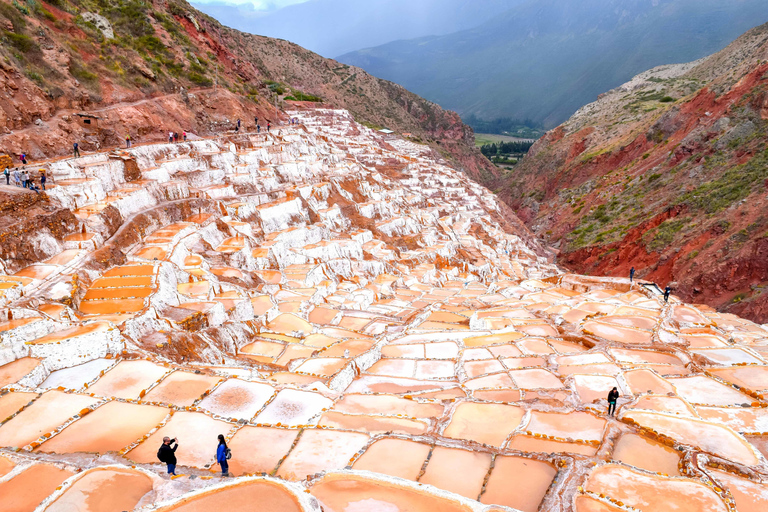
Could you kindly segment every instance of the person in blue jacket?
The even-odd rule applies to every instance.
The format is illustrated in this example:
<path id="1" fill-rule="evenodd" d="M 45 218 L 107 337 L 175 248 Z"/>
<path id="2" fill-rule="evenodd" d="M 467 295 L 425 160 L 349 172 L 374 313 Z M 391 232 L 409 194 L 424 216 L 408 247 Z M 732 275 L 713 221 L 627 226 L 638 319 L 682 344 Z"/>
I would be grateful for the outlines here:
<path id="1" fill-rule="evenodd" d="M 221 466 L 222 476 L 228 476 L 228 460 L 229 450 L 226 443 L 224 436 L 219 433 L 218 438 L 219 443 L 217 448 L 216 461 Z"/>

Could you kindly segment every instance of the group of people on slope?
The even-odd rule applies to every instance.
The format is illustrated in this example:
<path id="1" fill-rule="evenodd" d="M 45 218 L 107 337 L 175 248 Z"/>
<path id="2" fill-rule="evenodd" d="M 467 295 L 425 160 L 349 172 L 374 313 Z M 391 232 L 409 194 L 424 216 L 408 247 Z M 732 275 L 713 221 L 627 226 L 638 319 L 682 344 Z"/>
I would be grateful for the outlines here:
<path id="1" fill-rule="evenodd" d="M 167 473 L 172 476 L 176 476 L 176 465 L 177 463 L 176 452 L 179 446 L 177 438 L 171 438 L 167 436 L 163 438 L 163 443 L 157 453 L 157 458 L 167 465 Z M 222 476 L 229 476 L 228 460 L 231 458 L 232 454 L 226 443 L 224 435 L 218 434 L 218 443 L 216 453 L 216 464 L 219 464 Z"/>
<path id="2" fill-rule="evenodd" d="M 15 168 L 12 170 L 5 168 L 3 172 L 6 180 L 6 185 L 10 185 L 11 176 L 13 178 L 15 186 L 29 189 L 34 191 L 39 194 L 40 188 L 37 188 L 35 174 L 30 174 L 28 170 L 24 169 Z M 39 175 L 39 181 L 44 192 L 45 190 L 47 178 L 44 170 L 41 168 Z"/>

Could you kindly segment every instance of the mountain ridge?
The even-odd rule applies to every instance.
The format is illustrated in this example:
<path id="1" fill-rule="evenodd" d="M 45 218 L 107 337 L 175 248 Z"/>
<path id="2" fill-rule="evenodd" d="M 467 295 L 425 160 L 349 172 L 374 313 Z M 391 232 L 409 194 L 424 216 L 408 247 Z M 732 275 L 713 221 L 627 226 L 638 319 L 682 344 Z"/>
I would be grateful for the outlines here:
<path id="1" fill-rule="evenodd" d="M 374 75 L 400 83 L 419 94 L 456 111 L 464 117 L 475 115 L 483 119 L 506 117 L 535 120 L 549 129 L 564 121 L 581 106 L 594 100 L 599 93 L 619 85 L 638 73 L 657 65 L 694 60 L 719 50 L 748 29 L 768 20 L 768 10 L 763 3 L 752 0 L 740 0 L 726 4 L 709 0 L 703 3 L 690 0 L 633 0 L 626 2 L 611 0 L 590 0 L 576 4 L 562 0 L 531 0 L 475 28 L 444 36 L 394 42 L 340 56 L 340 61 L 361 67 Z"/>
<path id="2" fill-rule="evenodd" d="M 493 186 L 528 226 L 560 251 L 559 261 L 570 268 L 601 275 L 625 275 L 635 266 L 638 277 L 672 284 L 679 296 L 764 322 L 768 319 L 768 296 L 763 291 L 768 278 L 765 256 L 768 252 L 768 219 L 763 213 L 768 206 L 768 165 L 768 23 L 751 30 L 712 57 L 684 65 L 662 66 L 639 75 L 624 85 L 602 95 L 595 103 L 583 107 L 568 122 L 549 132 L 535 144 L 524 161 Z"/>

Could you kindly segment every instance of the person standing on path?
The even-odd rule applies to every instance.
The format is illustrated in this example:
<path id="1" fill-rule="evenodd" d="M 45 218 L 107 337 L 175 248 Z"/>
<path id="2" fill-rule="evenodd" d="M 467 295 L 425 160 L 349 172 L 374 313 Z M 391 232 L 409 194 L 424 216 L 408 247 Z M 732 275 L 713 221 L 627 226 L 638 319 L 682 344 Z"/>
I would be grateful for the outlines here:
<path id="1" fill-rule="evenodd" d="M 130 134 L 126 134 L 125 139 L 126 143 L 126 147 L 129 148 L 131 147 L 131 138 Z"/>
<path id="2" fill-rule="evenodd" d="M 666 286 L 664 293 L 664 299 L 665 303 L 668 303 L 668 301 L 671 291 L 672 290 L 670 286 Z"/>
<path id="3" fill-rule="evenodd" d="M 168 136 L 168 141 L 169 143 L 173 143 L 173 132 L 171 131 Z"/>
<path id="4" fill-rule="evenodd" d="M 74 156 L 72 157 L 76 158 L 80 157 L 79 144 L 76 142 L 74 142 L 73 144 Z"/>
<path id="5" fill-rule="evenodd" d="M 46 189 L 45 185 L 47 180 L 47 177 L 44 170 L 41 170 L 41 176 L 40 178 L 42 190 L 45 191 Z"/>
<path id="6" fill-rule="evenodd" d="M 241 121 L 238 117 L 237 121 L 237 125 L 238 131 L 241 126 Z"/>
<path id="7" fill-rule="evenodd" d="M 260 134 L 260 126 L 258 123 L 256 126 L 257 130 L 257 134 Z"/>
<path id="8" fill-rule="evenodd" d="M 28 172 L 27 170 L 23 170 L 22 175 L 22 186 L 23 188 L 27 188 L 29 179 Z"/>
<path id="9" fill-rule="evenodd" d="M 25 153 L 21 153 L 19 157 L 21 162 L 23 165 L 27 165 L 28 161 L 27 163 L 26 155 Z"/>
<path id="10" fill-rule="evenodd" d="M 4 170 L 4 174 L 6 178 L 7 185 L 10 185 L 10 173 L 9 168 L 6 167 Z"/>
<path id="11" fill-rule="evenodd" d="M 15 184 L 18 188 L 19 187 L 21 186 L 21 177 L 18 168 L 15 168 L 13 172 Z"/>
<path id="12" fill-rule="evenodd" d="M 608 414 L 612 416 L 615 414 L 616 407 L 616 403 L 619 396 L 619 393 L 616 387 L 612 387 L 614 388 L 609 392 L 608 397 Z"/>
<path id="13" fill-rule="evenodd" d="M 185 130 L 182 132 L 183 140 L 183 141 L 187 142 L 187 132 Z"/>
<path id="14" fill-rule="evenodd" d="M 222 476 L 228 476 L 228 460 L 231 456 L 231 452 L 226 443 L 224 436 L 219 433 L 218 438 L 219 443 L 217 447 L 216 461 L 221 467 Z"/>
<path id="15" fill-rule="evenodd" d="M 267 132 L 270 132 L 271 124 L 272 123 L 268 121 L 267 128 Z"/>
<path id="16" fill-rule="evenodd" d="M 157 456 L 159 460 L 167 465 L 167 473 L 172 476 L 176 476 L 175 467 L 176 469 L 177 460 L 175 453 L 179 446 L 176 438 L 171 439 L 171 438 L 167 436 L 163 438 L 163 443 L 157 452 Z"/>
<path id="17" fill-rule="evenodd" d="M 635 272 L 635 268 L 633 266 L 630 270 L 630 281 L 632 284 L 634 276 Z"/>
<path id="18" fill-rule="evenodd" d="M 255 117 L 254 120 L 255 120 L 255 124 L 257 127 L 258 129 L 259 124 L 258 117 Z"/>

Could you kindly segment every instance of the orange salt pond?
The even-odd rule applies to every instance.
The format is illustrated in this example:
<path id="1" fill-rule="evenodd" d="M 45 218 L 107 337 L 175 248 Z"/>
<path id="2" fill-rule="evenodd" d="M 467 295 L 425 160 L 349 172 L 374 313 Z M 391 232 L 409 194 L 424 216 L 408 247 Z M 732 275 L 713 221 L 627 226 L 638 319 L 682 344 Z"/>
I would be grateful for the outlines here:
<path id="1" fill-rule="evenodd" d="M 1 455 L 0 456 L 0 478 L 12 471 L 16 466 L 11 460 Z"/>
<path id="2" fill-rule="evenodd" d="M 20 410 L 38 396 L 37 393 L 19 392 L 13 392 L 0 396 L 0 423 L 7 419 Z"/>
<path id="3" fill-rule="evenodd" d="M 301 332 L 308 334 L 312 332 L 313 326 L 308 322 L 295 315 L 288 313 L 283 313 L 267 324 L 268 328 L 276 332 L 288 334 L 295 332 Z"/>
<path id="4" fill-rule="evenodd" d="M 360 470 L 366 470 L 416 481 L 431 449 L 429 445 L 393 438 L 385 438 L 374 442 L 354 464 L 353 469 Z"/>
<path id="5" fill-rule="evenodd" d="M 99 400 L 89 396 L 68 394 L 57 391 L 48 391 L 21 412 L 0 427 L 0 446 L 21 448 L 36 440 L 41 436 L 55 430 L 61 425 L 84 409 L 96 404 Z"/>
<path id="6" fill-rule="evenodd" d="M 228 444 L 229 448 L 236 454 L 229 462 L 230 472 L 236 475 L 247 473 L 251 474 L 264 473 L 270 474 L 276 469 L 278 464 L 290 450 L 299 432 L 295 430 L 246 426 L 236 432 Z"/>
<path id="7" fill-rule="evenodd" d="M 150 402 L 158 402 L 182 406 L 190 406 L 208 390 L 210 390 L 221 378 L 179 371 L 174 371 L 159 384 L 150 390 L 141 401 Z"/>
<path id="8" fill-rule="evenodd" d="M 627 509 L 617 507 L 605 501 L 598 500 L 597 498 L 586 495 L 577 495 L 575 499 L 575 512 L 623 512 Z"/>
<path id="9" fill-rule="evenodd" d="M 557 473 L 556 468 L 548 463 L 522 457 L 496 456 L 493 469 L 486 485 L 485 490 L 480 499 L 482 503 L 506 506 L 525 512 L 535 512 L 539 510 L 539 506 Z"/>
<path id="10" fill-rule="evenodd" d="M 138 440 L 165 419 L 169 411 L 163 408 L 151 406 L 119 402 L 109 402 L 71 424 L 60 433 L 38 447 L 36 451 L 52 453 L 69 453 L 78 452 L 105 453 L 111 451 L 118 451 Z"/>
<path id="11" fill-rule="evenodd" d="M 666 478 L 643 473 L 613 464 L 607 464 L 596 468 L 590 473 L 584 489 L 601 494 L 646 512 L 673 510 L 683 512 L 728 512 L 726 506 L 713 490 L 697 481 L 691 480 Z"/>
<path id="12" fill-rule="evenodd" d="M 241 512 L 252 511 L 256 505 L 258 512 L 304 512 L 297 498 L 283 486 L 276 482 L 261 480 L 247 480 L 182 499 L 179 503 L 157 509 L 156 512 L 210 512 L 224 507 L 231 512 Z"/>
<path id="13" fill-rule="evenodd" d="M 107 322 L 100 321 L 98 322 L 91 322 L 82 326 L 76 326 L 66 329 L 54 332 L 46 336 L 34 340 L 28 343 L 36 345 L 50 343 L 54 343 L 94 333 L 107 331 L 110 327 Z"/>
<path id="14" fill-rule="evenodd" d="M 36 368 L 41 362 L 37 359 L 29 357 L 25 357 L 6 364 L 0 367 L 0 387 L 15 383 Z"/>
<path id="15" fill-rule="evenodd" d="M 465 402 L 458 405 L 452 416 L 449 424 L 445 430 L 444 435 L 456 439 L 465 439 L 494 446 L 501 447 L 509 434 L 519 426 L 524 414 L 524 410 L 517 407 L 497 404 L 473 403 Z"/>
<path id="16" fill-rule="evenodd" d="M 456 493 L 474 500 L 478 499 L 480 493 L 491 462 L 491 454 L 437 446 L 433 450 L 425 471 L 419 482 L 425 484 L 430 484 L 441 489 Z"/>
<path id="17" fill-rule="evenodd" d="M 680 476 L 678 465 L 681 458 L 680 453 L 667 446 L 642 436 L 634 434 L 624 434 L 616 444 L 611 459 L 642 469 L 672 476 Z"/>
<path id="18" fill-rule="evenodd" d="M 711 476 L 715 478 L 719 485 L 728 489 L 734 498 L 738 512 L 764 512 L 768 506 L 768 485 L 765 483 L 759 484 L 750 480 L 745 479 L 727 472 L 712 469 L 707 471 Z"/>
<path id="19" fill-rule="evenodd" d="M 345 468 L 349 463 L 351 458 L 367 444 L 369 438 L 367 434 L 326 430 L 304 430 L 296 445 L 279 468 L 277 476 L 290 480 L 302 480 L 306 477 L 322 471 L 329 471 Z"/>
<path id="20" fill-rule="evenodd" d="M 414 435 L 424 434 L 428 429 L 429 425 L 424 422 L 407 418 L 385 417 L 369 415 L 360 415 L 356 414 L 352 415 L 335 412 L 327 412 L 319 419 L 318 426 L 349 430 L 361 431 L 373 434 L 388 433 L 400 433 Z"/>
<path id="21" fill-rule="evenodd" d="M 0 496 L 2 500 L 1 504 L 3 512 L 33 512 L 43 500 L 53 492 L 65 480 L 75 473 L 47 464 L 35 464 L 24 470 L 11 479 L 0 483 Z"/>
<path id="22" fill-rule="evenodd" d="M 211 418 L 205 414 L 181 411 L 174 414 L 168 422 L 135 448 L 127 453 L 126 457 L 138 463 L 152 463 L 157 462 L 157 450 L 162 444 L 164 436 L 178 439 L 180 448 L 176 453 L 179 465 L 200 468 L 215 461 L 217 438 L 219 434 L 227 435 L 232 428 L 231 424 Z"/>
<path id="23" fill-rule="evenodd" d="M 144 360 L 123 361 L 98 380 L 94 385 L 90 387 L 89 391 L 99 396 L 138 399 L 140 394 L 166 374 L 169 369 Z"/>
<path id="24" fill-rule="evenodd" d="M 120 510 L 131 510 L 136 506 L 143 496 L 153 490 L 152 480 L 146 475 L 138 471 L 127 469 L 96 469 L 86 472 L 71 485 L 63 493 L 43 510 L 47 512 L 110 512 Z"/>
<path id="25" fill-rule="evenodd" d="M 563 442 L 543 439 L 525 435 L 514 435 L 510 440 L 506 447 L 508 450 L 517 450 L 530 453 L 568 453 L 589 456 L 594 456 L 597 452 L 597 448 L 591 445 L 587 444 Z"/>
<path id="26" fill-rule="evenodd" d="M 636 410 L 630 410 L 622 414 L 622 418 L 630 419 L 645 427 L 649 428 L 668 436 L 683 444 L 697 446 L 706 451 L 732 460 L 748 466 L 757 465 L 760 461 L 753 447 L 741 436 L 728 427 L 694 419 Z"/>
<path id="27" fill-rule="evenodd" d="M 443 497 L 438 496 L 416 487 L 387 483 L 357 475 L 345 474 L 330 474 L 325 476 L 312 486 L 310 491 L 321 503 L 325 512 L 429 512 L 433 511 L 448 512 L 472 512 L 469 507 Z"/>

